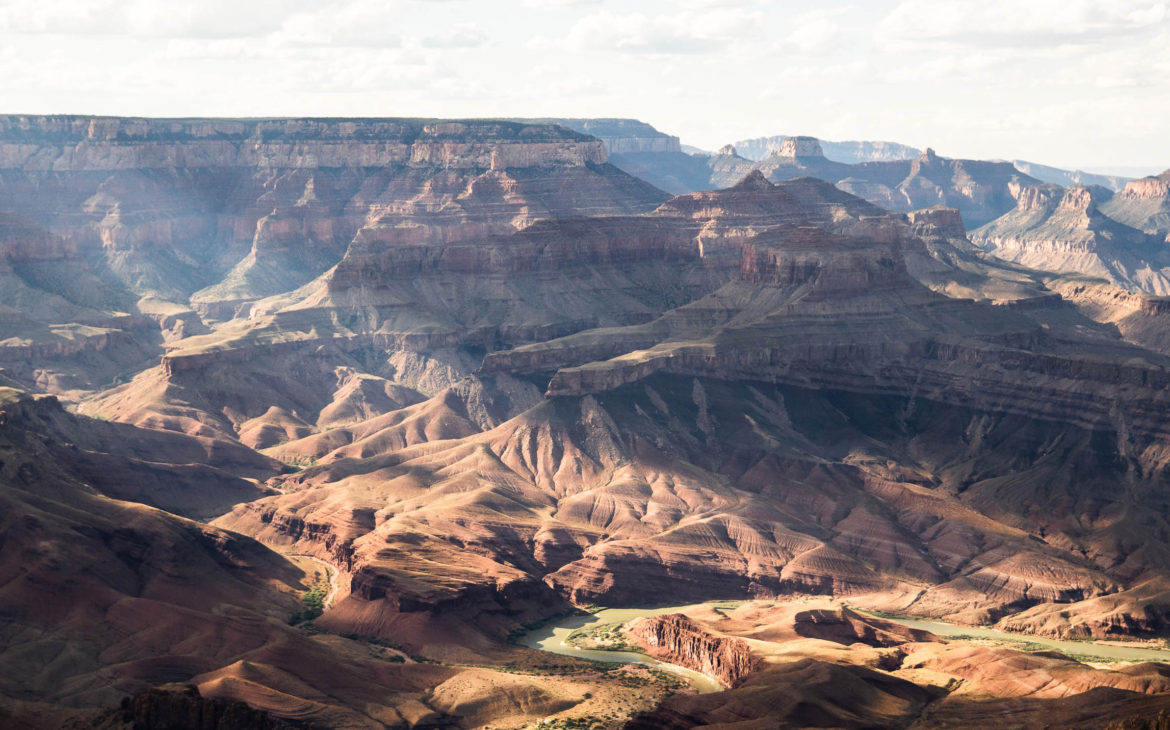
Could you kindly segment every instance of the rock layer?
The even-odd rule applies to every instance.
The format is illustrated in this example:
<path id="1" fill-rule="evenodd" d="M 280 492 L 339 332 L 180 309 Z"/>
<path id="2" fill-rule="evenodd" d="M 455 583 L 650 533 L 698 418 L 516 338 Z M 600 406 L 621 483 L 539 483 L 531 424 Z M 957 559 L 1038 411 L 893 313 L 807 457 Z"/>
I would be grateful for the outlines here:
<path id="1" fill-rule="evenodd" d="M 668 614 L 634 621 L 623 627 L 624 634 L 646 650 L 650 656 L 717 678 L 724 687 L 733 687 L 759 666 L 759 660 L 752 655 L 746 642 L 738 639 L 714 636 L 704 631 L 682 614 Z"/>

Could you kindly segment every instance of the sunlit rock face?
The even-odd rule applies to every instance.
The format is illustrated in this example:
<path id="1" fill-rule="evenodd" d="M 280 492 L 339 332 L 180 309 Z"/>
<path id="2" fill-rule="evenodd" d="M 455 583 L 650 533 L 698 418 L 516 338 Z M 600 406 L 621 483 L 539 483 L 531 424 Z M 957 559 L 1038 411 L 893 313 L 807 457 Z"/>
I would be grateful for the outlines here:
<path id="1" fill-rule="evenodd" d="M 587 704 L 586 694 L 657 704 L 667 693 L 563 658 L 570 670 L 507 642 L 526 626 L 584 605 L 632 606 L 754 599 L 746 608 L 650 619 L 630 629 L 633 639 L 670 660 L 716 676 L 732 690 L 717 699 L 672 699 L 644 727 L 720 720 L 726 707 L 761 722 L 901 724 L 971 717 L 969 704 L 934 702 L 965 682 L 1010 710 L 1085 688 L 1134 692 L 1102 706 L 1128 707 L 1166 690 L 1165 677 L 1147 668 L 1102 674 L 1070 660 L 957 644 L 863 616 L 841 603 L 1073 638 L 1160 634 L 1170 619 L 1168 494 L 1170 369 L 1167 302 L 1079 274 L 1031 268 L 1060 254 L 1104 256 L 1122 235 L 1152 235 L 1107 217 L 1107 192 L 1043 185 L 1001 165 L 922 156 L 867 168 L 867 177 L 819 179 L 835 169 L 812 140 L 795 139 L 764 165 L 727 150 L 712 165 L 730 184 L 672 197 L 608 164 L 604 145 L 637 138 L 623 155 L 683 154 L 643 128 L 614 123 L 605 142 L 554 125 L 503 121 L 353 120 L 180 121 L 7 116 L 0 138 L 0 517 L 1 627 L 0 696 L 92 713 L 128 694 L 127 713 L 241 701 L 286 720 L 336 727 L 522 725 Z M 196 685 L 201 697 L 139 693 L 173 680 Z M 321 599 L 313 632 L 296 627 L 308 592 Z M 65 683 L 59 664 L 34 661 L 66 647 L 78 669 Z M 987 253 L 990 240 L 1036 258 L 1007 262 Z M 1010 688 L 979 667 L 1023 665 Z M 970 241 L 965 221 L 999 218 Z"/>

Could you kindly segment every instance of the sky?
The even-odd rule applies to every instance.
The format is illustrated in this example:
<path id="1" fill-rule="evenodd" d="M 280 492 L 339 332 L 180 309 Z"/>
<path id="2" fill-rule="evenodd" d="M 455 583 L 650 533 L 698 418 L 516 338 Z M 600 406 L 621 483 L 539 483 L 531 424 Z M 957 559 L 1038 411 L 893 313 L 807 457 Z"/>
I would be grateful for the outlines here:
<path id="1" fill-rule="evenodd" d="M 628 117 L 640 119 L 697 147 L 715 149 L 734 140 L 778 134 L 807 134 L 826 139 L 890 140 L 926 148 L 948 157 L 1018 159 L 1069 167 L 1138 167 L 1151 172 L 1170 168 L 1170 0 L 904 0 L 789 2 L 754 0 L 250 0 L 0 0 L 0 113 L 62 113 L 158 116 L 241 116 Z"/>

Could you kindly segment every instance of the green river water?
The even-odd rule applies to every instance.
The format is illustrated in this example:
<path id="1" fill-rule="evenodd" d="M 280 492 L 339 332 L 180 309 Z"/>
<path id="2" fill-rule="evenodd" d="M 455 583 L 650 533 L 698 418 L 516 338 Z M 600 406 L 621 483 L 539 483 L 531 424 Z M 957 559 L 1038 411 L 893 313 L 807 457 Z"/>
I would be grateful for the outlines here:
<path id="1" fill-rule="evenodd" d="M 630 621 L 635 618 L 678 612 L 683 606 L 651 609 L 642 608 L 624 609 L 604 609 L 588 616 L 573 616 L 530 632 L 518 640 L 521 645 L 562 655 L 603 662 L 624 664 L 637 663 L 669 671 L 688 679 L 699 693 L 708 693 L 722 691 L 723 687 L 713 679 L 697 672 L 657 660 L 642 653 L 580 649 L 569 645 L 566 640 L 569 634 L 581 627 Z"/>
<path id="2" fill-rule="evenodd" d="M 1170 663 L 1170 649 L 1153 647 L 1121 646 L 1092 641 L 1074 641 L 1053 639 L 1045 637 L 1002 631 L 990 628 L 957 625 L 931 620 L 906 617 L 882 617 L 888 620 L 913 628 L 929 631 L 941 637 L 964 637 L 1014 643 L 1026 643 L 1080 658 L 1105 661 L 1159 662 Z"/>
<path id="3" fill-rule="evenodd" d="M 628 622 L 635 618 L 680 612 L 688 606 L 672 607 L 604 609 L 590 615 L 570 617 L 527 633 L 518 642 L 525 646 L 567 656 L 609 663 L 636 663 L 662 669 L 687 678 L 699 693 L 719 692 L 723 689 L 715 680 L 697 672 L 654 659 L 642 653 L 581 649 L 568 645 L 567 638 L 573 631 L 586 626 Z M 887 620 L 910 627 L 929 631 L 941 637 L 962 637 L 1030 645 L 1028 649 L 1054 650 L 1079 659 L 1112 662 L 1121 661 L 1170 663 L 1170 649 L 1152 647 L 1121 646 L 1089 641 L 1071 641 L 1000 631 L 992 628 L 964 626 L 919 618 L 881 616 Z"/>

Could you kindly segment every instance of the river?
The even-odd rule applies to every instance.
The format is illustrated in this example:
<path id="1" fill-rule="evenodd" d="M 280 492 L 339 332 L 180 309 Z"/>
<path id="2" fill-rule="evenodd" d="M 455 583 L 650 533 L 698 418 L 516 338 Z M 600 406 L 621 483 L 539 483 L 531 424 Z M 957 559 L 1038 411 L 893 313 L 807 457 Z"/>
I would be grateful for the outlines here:
<path id="1" fill-rule="evenodd" d="M 568 635 L 580 627 L 626 622 L 636 618 L 681 612 L 690 606 L 671 607 L 604 609 L 590 615 L 572 616 L 528 633 L 518 641 L 521 645 L 562 655 L 603 662 L 624 664 L 635 663 L 662 669 L 686 677 L 699 693 L 719 692 L 724 688 L 710 677 L 688 669 L 660 661 L 641 653 L 582 649 L 567 644 Z M 1151 647 L 1125 646 L 1089 641 L 1070 641 L 1002 631 L 990 628 L 965 626 L 918 618 L 881 616 L 886 620 L 914 628 L 929 631 L 941 637 L 964 637 L 1014 643 L 1028 643 L 1076 657 L 1111 662 L 1121 661 L 1170 663 L 1170 650 Z"/>
<path id="2" fill-rule="evenodd" d="M 686 606 L 651 609 L 604 609 L 587 616 L 572 616 L 528 633 L 518 640 L 521 645 L 575 658 L 622 664 L 636 663 L 664 670 L 685 677 L 700 694 L 723 691 L 723 687 L 713 679 L 702 674 L 676 665 L 660 661 L 642 653 L 580 649 L 569 645 L 566 640 L 569 634 L 579 628 L 596 624 L 623 623 L 639 617 L 646 617 L 678 612 Z"/>
<path id="3" fill-rule="evenodd" d="M 1001 631 L 992 628 L 957 625 L 938 621 L 908 617 L 897 617 L 881 616 L 886 620 L 913 628 L 929 631 L 941 637 L 966 637 L 1005 642 L 1033 644 L 1068 655 L 1111 661 L 1155 662 L 1170 663 L 1170 650 L 1151 647 L 1122 646 L 1091 641 L 1074 641 L 1054 639 L 1040 636 Z M 867 612 L 855 608 L 861 613 Z"/>

